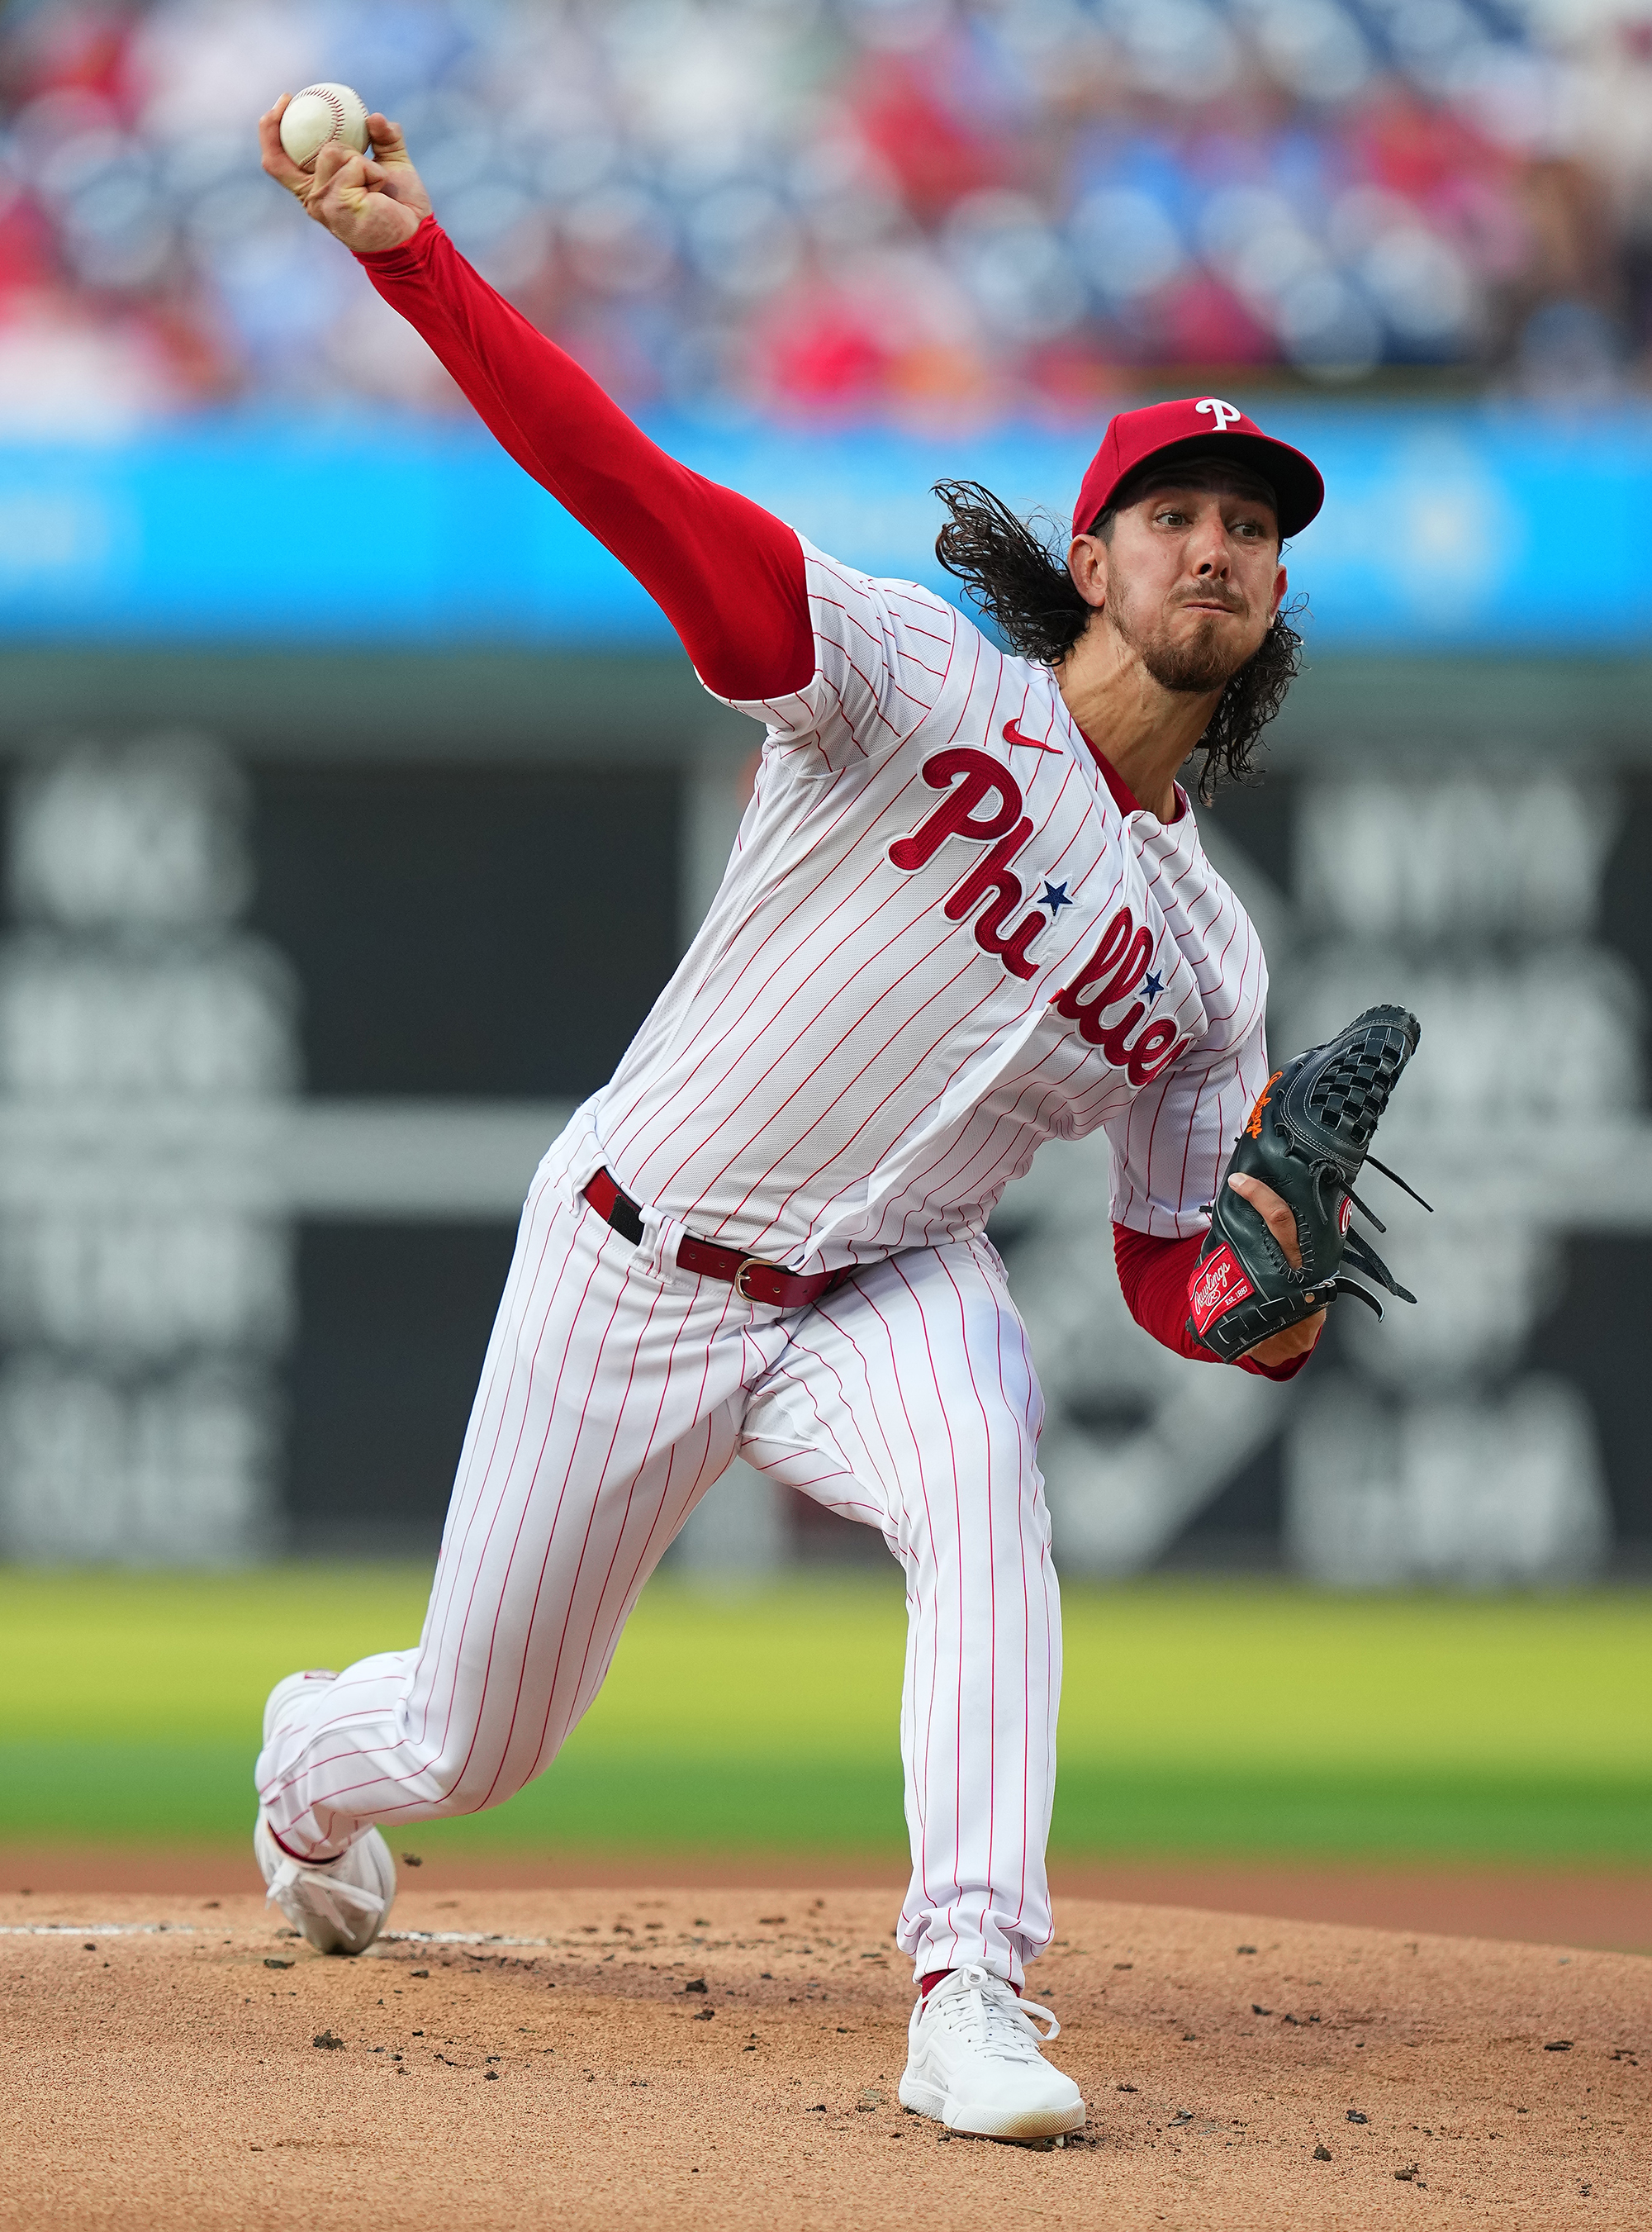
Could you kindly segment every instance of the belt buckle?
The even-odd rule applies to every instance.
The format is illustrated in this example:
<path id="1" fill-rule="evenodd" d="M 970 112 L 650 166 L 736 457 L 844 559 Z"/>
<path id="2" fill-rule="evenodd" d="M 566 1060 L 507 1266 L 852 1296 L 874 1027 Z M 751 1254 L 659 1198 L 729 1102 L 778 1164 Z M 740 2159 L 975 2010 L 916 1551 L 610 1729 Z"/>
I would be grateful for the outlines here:
<path id="1" fill-rule="evenodd" d="M 760 1259 L 751 1256 L 745 1256 L 742 1260 L 733 1281 L 735 1291 L 739 1297 L 755 1306 L 761 1306 L 758 1298 L 750 1294 L 744 1282 L 748 1271 L 769 1267 Z"/>

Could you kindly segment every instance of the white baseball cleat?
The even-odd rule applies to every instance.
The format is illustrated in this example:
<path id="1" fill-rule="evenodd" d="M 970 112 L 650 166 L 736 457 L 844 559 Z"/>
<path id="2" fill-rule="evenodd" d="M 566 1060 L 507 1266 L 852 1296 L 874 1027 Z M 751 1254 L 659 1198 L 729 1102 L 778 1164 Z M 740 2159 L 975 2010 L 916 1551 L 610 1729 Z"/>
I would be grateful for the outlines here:
<path id="1" fill-rule="evenodd" d="M 267 1897 L 319 1952 L 360 1954 L 373 1941 L 387 1919 L 396 1891 L 396 1872 L 391 1852 L 377 1828 L 368 1829 L 332 1860 L 304 1862 L 289 1856 L 276 1844 L 261 1807 L 255 1831 L 254 1849 L 268 1887 Z"/>
<path id="2" fill-rule="evenodd" d="M 1082 2130 L 1086 2113 L 1083 2098 L 1072 2080 L 1045 2060 L 1040 2047 L 1059 2034 L 1059 2026 L 1052 2010 L 1017 1997 L 1009 1985 L 977 1963 L 952 1971 L 915 2007 L 910 2024 L 908 2065 L 897 2091 L 904 2107 L 941 2121 L 949 2130 L 1000 2139 L 1026 2140 Z M 1046 2019 L 1050 2028 L 1041 2034 L 1033 2018 Z"/>
<path id="3" fill-rule="evenodd" d="M 267 1897 L 316 1950 L 323 1953 L 359 1954 L 374 1940 L 388 1917 L 398 1885 L 393 1859 L 379 1831 L 370 1827 L 331 1860 L 301 1861 L 287 1853 L 276 1842 L 261 1806 L 255 1827 L 254 1851 L 268 1887 Z M 289 1676 L 274 1686 L 266 1704 L 263 1724 L 266 1744 L 286 1708 L 310 1685 L 331 1684 L 336 1675 L 313 1670 Z"/>

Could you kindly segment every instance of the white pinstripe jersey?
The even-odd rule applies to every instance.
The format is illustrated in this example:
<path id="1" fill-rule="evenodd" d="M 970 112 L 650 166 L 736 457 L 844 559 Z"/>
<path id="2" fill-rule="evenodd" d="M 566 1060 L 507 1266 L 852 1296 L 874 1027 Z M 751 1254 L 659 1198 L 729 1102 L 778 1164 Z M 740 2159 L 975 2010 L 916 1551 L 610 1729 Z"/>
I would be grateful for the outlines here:
<path id="1" fill-rule="evenodd" d="M 979 1231 L 1006 1183 L 1026 1170 L 1041 1142 L 1106 1126 L 1112 1152 L 1114 1216 L 1133 1229 L 1169 1238 L 1197 1232 L 1238 1126 L 1266 1080 L 1264 958 L 1253 925 L 1205 857 L 1189 808 L 1168 826 L 1143 809 L 1123 815 L 1046 668 L 1001 652 L 950 606 L 919 587 L 858 575 L 804 544 L 818 670 L 794 697 L 740 707 L 768 723 L 758 780 L 725 878 L 703 927 L 591 1113 L 611 1173 L 625 1192 L 699 1234 L 803 1270 L 827 1269 Z"/>

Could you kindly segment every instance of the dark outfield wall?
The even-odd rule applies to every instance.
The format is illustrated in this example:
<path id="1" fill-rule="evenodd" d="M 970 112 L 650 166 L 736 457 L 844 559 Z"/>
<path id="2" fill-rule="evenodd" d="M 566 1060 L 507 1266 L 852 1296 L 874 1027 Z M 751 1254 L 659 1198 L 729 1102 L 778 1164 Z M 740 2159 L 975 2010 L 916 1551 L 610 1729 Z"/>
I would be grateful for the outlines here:
<path id="1" fill-rule="evenodd" d="M 18 1554 L 158 1556 L 187 1533 L 200 1555 L 432 1543 L 511 1242 L 509 1207 L 541 1130 L 606 1076 L 665 976 L 736 810 L 750 736 L 667 659 L 156 658 L 94 653 L 0 659 L 13 873 L 0 975 L 0 1121 L 13 1126 L 0 1225 L 0 1522 Z M 1175 1365 L 1121 1323 L 1107 1265 L 1105 1159 L 1052 1149 L 998 1221 L 1052 1400 L 1046 1459 L 1064 1553 L 1072 1567 L 1277 1562 L 1347 1581 L 1549 1580 L 1644 1559 L 1652 1542 L 1641 1391 L 1639 1272 L 1652 1215 L 1641 1018 L 1652 968 L 1652 762 L 1636 667 L 1341 661 L 1299 684 L 1261 788 L 1226 794 L 1201 826 L 1264 927 L 1273 969 L 1276 1054 L 1379 997 L 1413 1000 L 1426 1041 L 1394 1114 L 1390 1155 L 1440 1205 L 1434 1224 L 1396 1210 L 1393 1259 L 1424 1305 L 1404 1326 L 1343 1325 L 1289 1400 Z M 473 1184 L 476 1115 L 515 1110 L 518 1169 Z M 295 1113 L 314 1121 L 285 1191 L 273 1171 Z M 147 1000 L 160 1020 L 120 1053 L 120 1022 Z M 153 873 L 157 827 L 177 825 L 176 866 Z M 414 1175 L 383 1180 L 392 1149 Z"/>

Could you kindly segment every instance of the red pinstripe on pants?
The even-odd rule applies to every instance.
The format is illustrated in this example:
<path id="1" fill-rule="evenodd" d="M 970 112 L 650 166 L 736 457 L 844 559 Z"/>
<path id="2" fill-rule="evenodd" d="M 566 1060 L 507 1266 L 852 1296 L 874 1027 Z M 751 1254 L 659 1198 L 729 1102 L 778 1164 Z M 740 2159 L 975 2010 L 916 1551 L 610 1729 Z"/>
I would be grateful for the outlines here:
<path id="1" fill-rule="evenodd" d="M 295 1852 L 331 1852 L 371 1822 L 390 1828 L 501 1803 L 548 1765 L 599 1689 L 625 1619 L 648 1576 L 698 1500 L 736 1454 L 828 1507 L 881 1529 L 906 1575 L 909 1631 L 900 1727 L 914 1870 L 897 1935 L 917 1974 L 975 1958 L 1015 1982 L 1051 1932 L 1044 1855 L 1053 1788 L 1059 1659 L 1059 1598 L 1034 1444 L 1042 1409 L 1023 1333 L 994 1251 L 980 1239 L 917 1250 L 872 1268 L 811 1310 L 786 1316 L 740 1301 L 728 1286 L 659 1269 L 660 1247 L 632 1247 L 576 1197 L 591 1165 L 590 1135 L 576 1126 L 542 1165 L 524 1217 L 462 1456 L 424 1629 L 418 1646 L 365 1659 L 294 1710 L 258 1761 L 258 1787 L 277 1837 Z"/>

